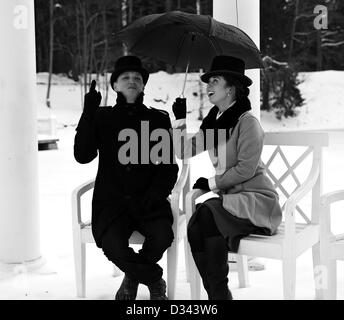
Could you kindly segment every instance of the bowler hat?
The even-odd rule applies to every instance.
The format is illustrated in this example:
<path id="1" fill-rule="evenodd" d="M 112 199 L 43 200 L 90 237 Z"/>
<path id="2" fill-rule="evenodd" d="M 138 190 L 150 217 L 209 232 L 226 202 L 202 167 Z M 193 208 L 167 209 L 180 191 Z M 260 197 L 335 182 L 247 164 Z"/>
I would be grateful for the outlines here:
<path id="1" fill-rule="evenodd" d="M 201 76 L 201 80 L 207 84 L 210 78 L 210 77 L 218 75 L 228 76 L 232 78 L 240 81 L 243 85 L 247 87 L 252 84 L 252 80 L 244 75 L 245 69 L 245 63 L 242 59 L 231 56 L 219 55 L 220 56 L 215 56 L 212 62 L 210 70 L 206 73 Z"/>
<path id="2" fill-rule="evenodd" d="M 143 83 L 146 84 L 148 80 L 149 76 L 149 74 L 147 70 L 143 68 L 141 60 L 138 57 L 134 56 L 123 56 L 118 59 L 115 63 L 115 67 L 114 71 L 111 76 L 110 81 L 111 86 L 113 89 L 113 85 L 116 81 L 120 74 L 127 71 L 135 71 L 139 72 L 142 76 L 143 80 Z"/>

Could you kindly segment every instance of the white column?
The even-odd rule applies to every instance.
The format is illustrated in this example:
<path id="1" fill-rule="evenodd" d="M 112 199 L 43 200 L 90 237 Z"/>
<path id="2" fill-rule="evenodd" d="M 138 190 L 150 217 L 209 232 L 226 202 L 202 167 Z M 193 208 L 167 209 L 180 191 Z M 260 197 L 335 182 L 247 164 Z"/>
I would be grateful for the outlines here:
<path id="1" fill-rule="evenodd" d="M 259 48 L 260 42 L 260 0 L 213 0 L 213 18 L 224 23 L 233 25 L 238 27 L 245 32 L 246 32 Z M 250 99 L 252 106 L 252 112 L 259 120 L 260 116 L 260 73 L 259 69 L 246 70 L 245 74 L 252 79 L 253 83 L 250 87 Z"/>
<path id="2" fill-rule="evenodd" d="M 0 39 L 1 43 L 0 58 L 0 260 L 1 264 L 31 263 L 40 260 L 40 239 L 39 216 L 38 187 L 38 145 L 36 125 L 37 120 L 36 113 L 36 72 L 35 47 L 34 0 L 8 0 L 0 2 Z"/>

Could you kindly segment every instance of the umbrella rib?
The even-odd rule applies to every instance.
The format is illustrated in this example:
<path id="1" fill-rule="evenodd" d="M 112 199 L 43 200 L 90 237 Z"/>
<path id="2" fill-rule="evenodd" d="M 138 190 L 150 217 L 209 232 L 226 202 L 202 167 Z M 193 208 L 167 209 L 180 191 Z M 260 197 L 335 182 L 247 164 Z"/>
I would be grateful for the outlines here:
<path id="1" fill-rule="evenodd" d="M 215 51 L 216 56 L 217 55 L 221 52 L 220 51 L 222 52 L 222 50 L 218 50 L 219 45 L 217 44 L 217 47 L 215 46 L 214 41 L 213 43 L 212 35 L 214 26 L 213 19 L 210 15 L 208 15 L 209 23 L 208 39 L 209 39 L 211 44 Z M 215 42 L 215 37 L 214 40 Z"/>
<path id="2" fill-rule="evenodd" d="M 178 62 L 181 55 L 181 49 L 185 41 L 185 40 L 187 33 L 184 33 L 182 38 L 179 43 L 178 46 L 177 50 L 178 54 L 175 61 L 175 65 L 177 65 Z"/>

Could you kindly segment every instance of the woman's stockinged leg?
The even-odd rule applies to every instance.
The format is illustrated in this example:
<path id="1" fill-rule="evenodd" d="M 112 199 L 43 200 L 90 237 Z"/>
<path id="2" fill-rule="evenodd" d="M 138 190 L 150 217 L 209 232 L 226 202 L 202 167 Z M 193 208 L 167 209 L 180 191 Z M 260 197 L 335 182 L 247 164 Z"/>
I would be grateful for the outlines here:
<path id="1" fill-rule="evenodd" d="M 228 267 L 227 258 L 228 252 L 226 242 L 224 238 L 220 233 L 213 218 L 213 214 L 207 206 L 202 205 L 198 208 L 197 215 L 192 223 L 188 228 L 188 237 L 194 260 L 202 278 L 203 284 L 208 294 L 208 298 L 211 300 L 218 299 L 223 300 L 232 299 L 231 295 L 227 285 L 228 281 L 227 277 L 228 273 Z"/>
<path id="2" fill-rule="evenodd" d="M 197 210 L 197 214 L 194 221 L 188 227 L 188 238 L 192 252 L 200 252 L 204 251 L 204 241 L 206 237 L 209 237 L 221 235 L 216 225 L 213 217 L 211 212 L 207 206 L 201 205 Z"/>

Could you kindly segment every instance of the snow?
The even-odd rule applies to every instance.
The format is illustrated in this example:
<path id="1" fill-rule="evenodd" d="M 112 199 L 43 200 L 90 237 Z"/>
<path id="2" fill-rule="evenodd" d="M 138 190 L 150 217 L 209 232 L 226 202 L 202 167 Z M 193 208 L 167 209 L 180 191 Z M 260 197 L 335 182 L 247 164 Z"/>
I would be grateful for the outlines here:
<path id="1" fill-rule="evenodd" d="M 279 121 L 272 112 L 261 111 L 261 118 L 262 124 L 265 130 L 270 131 L 302 130 L 325 129 L 344 129 L 344 71 L 333 71 L 329 71 L 302 73 L 299 76 L 300 83 L 299 88 L 305 100 L 304 105 L 298 108 L 298 116 L 294 118 L 289 118 Z"/>
<path id="2" fill-rule="evenodd" d="M 80 165 L 73 159 L 73 143 L 75 128 L 82 110 L 80 85 L 61 75 L 54 75 L 51 90 L 52 111 L 47 110 L 45 102 L 47 74 L 42 73 L 37 75 L 38 118 L 43 118 L 53 115 L 57 119 L 58 150 L 43 151 L 39 153 L 39 182 L 41 241 L 41 252 L 46 262 L 43 267 L 33 272 L 28 272 L 22 268 L 15 268 L 11 271 L 5 271 L 0 268 L 0 299 L 76 299 L 71 222 L 71 192 L 78 185 L 94 177 L 97 169 L 97 159 L 90 164 Z M 343 86 L 344 72 L 334 71 L 307 73 L 299 75 L 305 81 L 300 84 L 300 89 L 306 100 L 305 106 L 301 108 L 298 117 L 278 121 L 272 113 L 262 112 L 261 123 L 266 131 L 286 130 L 331 129 L 331 146 L 324 149 L 324 192 L 343 189 L 344 173 L 342 166 L 344 157 L 343 132 L 337 130 L 343 128 L 344 110 L 344 93 Z M 238 287 L 238 281 L 236 272 L 230 272 L 229 285 L 235 299 L 243 300 L 266 299 L 283 299 L 282 284 L 282 263 L 277 260 L 265 259 L 266 270 L 257 272 L 249 272 L 250 286 L 244 289 Z M 95 245 L 91 244 L 87 246 L 87 272 L 86 276 L 87 288 L 87 299 L 112 299 L 115 292 L 121 283 L 122 277 L 113 277 L 112 265 Z M 163 71 L 151 75 L 146 87 L 145 104 L 167 110 L 172 117 L 171 106 L 174 99 L 180 95 L 185 74 L 168 75 Z M 314 299 L 314 286 L 311 251 L 307 250 L 297 261 L 296 299 Z M 199 124 L 198 118 L 199 88 L 199 74 L 189 74 L 185 93 L 188 103 L 188 125 L 194 131 Z M 186 278 L 183 246 L 181 243 L 177 281 L 177 299 L 190 299 L 190 291 Z M 205 153 L 192 160 L 191 184 L 198 177 L 200 172 L 205 176 L 212 175 L 212 168 Z M 342 231 L 343 219 L 341 215 L 343 207 L 338 205 L 334 208 L 333 223 L 335 231 Z M 338 298 L 343 299 L 344 276 L 342 272 L 338 272 Z M 140 285 L 138 295 L 139 300 L 150 299 L 146 286 Z M 109 104 L 114 105 L 115 95 L 109 91 Z M 90 217 L 89 205 L 85 205 L 87 213 L 82 217 L 86 220 Z M 160 262 L 164 269 L 166 278 L 166 255 Z M 205 97 L 205 115 L 211 106 Z M 338 262 L 338 271 L 342 270 L 343 262 Z M 203 289 L 202 298 L 206 297 Z M 90 201 L 90 194 L 86 200 Z"/>

